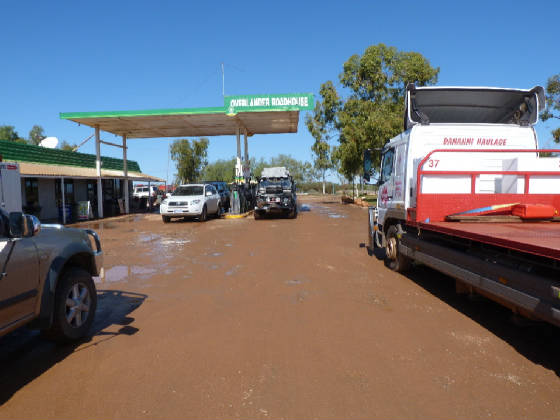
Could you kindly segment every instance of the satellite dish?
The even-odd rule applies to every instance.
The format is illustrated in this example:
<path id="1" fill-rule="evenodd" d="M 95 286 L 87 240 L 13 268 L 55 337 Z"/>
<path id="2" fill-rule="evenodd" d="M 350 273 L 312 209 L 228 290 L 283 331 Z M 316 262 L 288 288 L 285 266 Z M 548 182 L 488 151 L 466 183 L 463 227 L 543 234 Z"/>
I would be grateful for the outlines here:
<path id="1" fill-rule="evenodd" d="M 47 137 L 40 141 L 39 146 L 51 149 L 55 149 L 58 144 L 58 138 L 54 137 Z"/>

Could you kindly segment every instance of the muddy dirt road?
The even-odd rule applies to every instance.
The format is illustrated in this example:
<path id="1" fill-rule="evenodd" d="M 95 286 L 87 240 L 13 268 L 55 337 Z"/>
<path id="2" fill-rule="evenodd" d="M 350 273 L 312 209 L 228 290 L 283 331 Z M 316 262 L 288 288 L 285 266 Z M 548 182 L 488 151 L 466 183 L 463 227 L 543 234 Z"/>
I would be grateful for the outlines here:
<path id="1" fill-rule="evenodd" d="M 0 419 L 247 418 L 255 419 L 354 418 L 560 418 L 560 373 L 558 329 L 546 326 L 521 328 L 510 322 L 508 312 L 493 303 L 454 295 L 452 281 L 426 268 L 406 277 L 389 271 L 359 245 L 366 240 L 366 209 L 304 197 L 301 201 L 307 205 L 296 220 L 210 220 L 206 223 L 176 222 L 164 225 L 157 215 L 136 216 L 92 225 L 100 233 L 105 252 L 105 277 L 98 280 L 99 305 L 92 339 L 76 346 L 56 347 L 30 331 L 18 331 L 0 340 Z"/>

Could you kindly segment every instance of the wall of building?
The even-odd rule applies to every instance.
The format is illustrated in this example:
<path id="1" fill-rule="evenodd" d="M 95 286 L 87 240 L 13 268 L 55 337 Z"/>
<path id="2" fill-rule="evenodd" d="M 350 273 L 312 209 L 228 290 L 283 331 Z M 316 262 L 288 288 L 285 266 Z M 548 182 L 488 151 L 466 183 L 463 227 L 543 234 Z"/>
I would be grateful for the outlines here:
<path id="1" fill-rule="evenodd" d="M 80 201 L 87 201 L 87 180 L 85 179 L 74 179 L 74 191 L 76 204 Z"/>
<path id="2" fill-rule="evenodd" d="M 55 198 L 55 180 L 47 178 L 39 178 L 38 181 L 39 207 L 40 205 L 41 207 L 40 219 L 54 219 L 58 218 L 58 211 L 57 204 Z"/>

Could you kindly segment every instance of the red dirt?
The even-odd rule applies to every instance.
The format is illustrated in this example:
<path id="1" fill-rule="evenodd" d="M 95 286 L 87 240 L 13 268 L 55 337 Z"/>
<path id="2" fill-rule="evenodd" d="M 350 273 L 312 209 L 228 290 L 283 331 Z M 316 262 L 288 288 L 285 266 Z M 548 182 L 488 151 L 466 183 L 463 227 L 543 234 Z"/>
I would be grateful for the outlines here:
<path id="1" fill-rule="evenodd" d="M 560 418 L 560 391 L 557 329 L 549 326 L 521 328 L 510 323 L 508 311 L 493 303 L 455 295 L 453 281 L 427 269 L 419 269 L 408 277 L 391 272 L 359 245 L 366 241 L 367 209 L 305 196 L 302 201 L 312 207 L 296 219 L 260 220 L 247 219 L 162 223 L 158 215 L 148 215 L 90 224 L 100 233 L 105 253 L 105 277 L 97 286 L 101 297 L 91 340 L 76 346 L 58 348 L 27 331 L 19 331 L 0 340 L 1 363 L 0 418 L 76 419 L 163 418 L 268 418 L 273 419 L 334 418 L 462 418 Z"/>

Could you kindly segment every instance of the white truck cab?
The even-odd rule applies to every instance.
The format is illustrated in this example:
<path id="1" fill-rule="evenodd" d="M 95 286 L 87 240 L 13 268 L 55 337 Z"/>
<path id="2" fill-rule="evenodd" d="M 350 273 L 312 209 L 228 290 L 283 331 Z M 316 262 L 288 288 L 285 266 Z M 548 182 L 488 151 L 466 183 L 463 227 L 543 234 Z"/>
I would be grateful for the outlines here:
<path id="1" fill-rule="evenodd" d="M 0 207 L 4 209 L 7 213 L 16 212 L 22 212 L 22 196 L 20 172 L 18 163 L 4 162 L 0 162 Z"/>
<path id="2" fill-rule="evenodd" d="M 378 232 L 382 235 L 384 231 L 383 227 L 388 219 L 405 221 L 413 217 L 416 205 L 417 175 L 420 163 L 424 172 L 437 171 L 438 175 L 432 177 L 424 173 L 420 185 L 422 193 L 442 194 L 442 199 L 448 194 L 471 194 L 472 171 L 512 170 L 531 169 L 544 165 L 558 168 L 558 158 L 540 158 L 537 163 L 537 154 L 518 152 L 522 150 L 534 150 L 538 148 L 537 138 L 533 126 L 537 122 L 539 113 L 544 107 L 544 92 L 541 86 L 528 90 L 481 87 L 416 87 L 410 84 L 407 88 L 405 107 L 405 131 L 388 141 L 382 151 L 378 183 L 377 216 Z M 488 194 L 515 193 L 523 188 L 523 181 L 513 176 L 481 174 L 475 180 L 475 192 Z M 560 190 L 558 183 L 547 182 L 543 178 L 540 188 Z M 440 171 L 454 171 L 448 177 Z M 377 237 L 379 246 L 385 239 Z M 539 187 L 533 181 L 532 188 Z M 458 174 L 462 170 L 466 173 Z"/>

